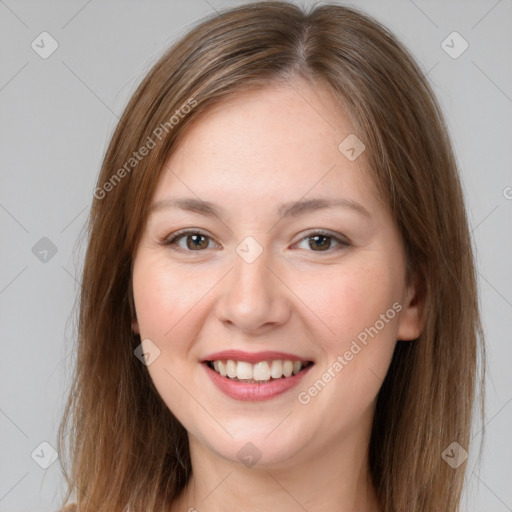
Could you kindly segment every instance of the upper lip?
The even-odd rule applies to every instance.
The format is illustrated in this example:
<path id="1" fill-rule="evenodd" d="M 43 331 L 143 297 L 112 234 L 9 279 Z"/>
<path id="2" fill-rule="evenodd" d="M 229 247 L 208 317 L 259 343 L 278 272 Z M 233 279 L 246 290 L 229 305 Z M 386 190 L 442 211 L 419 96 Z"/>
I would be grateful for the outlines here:
<path id="1" fill-rule="evenodd" d="M 286 360 L 306 362 L 312 361 L 310 359 L 304 358 L 293 354 L 274 351 L 266 351 L 251 353 L 239 350 L 226 350 L 224 351 L 216 352 L 208 355 L 200 361 L 203 362 L 221 360 L 228 360 L 245 361 L 253 364 L 258 362 L 272 360 Z"/>

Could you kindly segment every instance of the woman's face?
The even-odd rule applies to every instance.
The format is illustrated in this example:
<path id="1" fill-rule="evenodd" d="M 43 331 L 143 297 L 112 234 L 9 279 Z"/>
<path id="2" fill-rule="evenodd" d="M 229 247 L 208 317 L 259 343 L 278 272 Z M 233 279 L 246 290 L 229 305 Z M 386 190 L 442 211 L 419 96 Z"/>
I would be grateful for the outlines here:
<path id="1" fill-rule="evenodd" d="M 245 92 L 214 107 L 191 128 L 168 161 L 151 202 L 149 218 L 136 253 L 133 271 L 133 287 L 137 318 L 133 328 L 140 334 L 145 352 L 151 354 L 147 369 L 163 400 L 189 433 L 192 445 L 229 460 L 278 466 L 304 461 L 341 446 L 358 446 L 368 439 L 377 394 L 388 368 L 397 339 L 415 339 L 420 332 L 413 288 L 406 283 L 404 253 L 398 233 L 388 209 L 377 197 L 368 173 L 363 169 L 364 152 L 356 158 L 361 149 L 341 108 L 327 95 L 321 97 L 306 82 L 296 81 L 292 85 L 277 85 L 260 92 Z"/>

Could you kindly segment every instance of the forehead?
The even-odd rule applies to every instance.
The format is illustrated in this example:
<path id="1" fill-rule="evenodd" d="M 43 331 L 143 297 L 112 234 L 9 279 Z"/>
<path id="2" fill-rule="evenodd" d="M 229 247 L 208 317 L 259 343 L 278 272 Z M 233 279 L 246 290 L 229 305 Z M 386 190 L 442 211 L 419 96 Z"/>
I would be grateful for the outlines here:
<path id="1" fill-rule="evenodd" d="M 340 143 L 353 133 L 353 129 L 341 105 L 325 88 L 313 88 L 307 81 L 295 80 L 293 82 L 274 84 L 263 89 L 238 93 L 210 108 L 192 124 L 166 163 L 153 200 L 163 200 L 169 193 L 191 195 L 218 202 L 236 202 L 238 197 L 240 207 L 249 206 L 254 201 L 263 200 L 282 202 L 286 199 L 298 199 L 310 193 L 315 196 L 333 197 L 337 195 L 350 196 L 355 200 L 370 200 L 374 192 L 368 173 L 364 169 L 364 154 L 351 162 L 339 148 Z"/>

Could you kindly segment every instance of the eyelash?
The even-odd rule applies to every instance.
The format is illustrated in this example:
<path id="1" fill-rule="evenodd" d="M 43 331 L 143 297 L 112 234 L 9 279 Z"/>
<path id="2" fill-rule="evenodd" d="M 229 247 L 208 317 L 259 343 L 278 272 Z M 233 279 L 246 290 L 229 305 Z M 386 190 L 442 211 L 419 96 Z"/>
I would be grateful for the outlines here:
<path id="1" fill-rule="evenodd" d="M 344 248 L 351 246 L 351 243 L 347 240 L 335 235 L 331 232 L 320 229 L 315 231 L 310 232 L 296 243 L 299 243 L 309 238 L 319 235 L 334 240 L 338 245 L 333 248 L 330 248 L 324 251 L 315 251 L 311 250 L 307 252 L 328 253 L 341 250 Z M 175 233 L 169 238 L 162 240 L 161 245 L 168 246 L 177 246 L 172 248 L 174 250 L 188 252 L 201 252 L 207 249 L 200 249 L 195 251 L 187 249 L 183 249 L 175 244 L 180 239 L 189 235 L 201 235 L 213 241 L 211 237 L 205 233 L 197 230 L 183 230 Z"/>

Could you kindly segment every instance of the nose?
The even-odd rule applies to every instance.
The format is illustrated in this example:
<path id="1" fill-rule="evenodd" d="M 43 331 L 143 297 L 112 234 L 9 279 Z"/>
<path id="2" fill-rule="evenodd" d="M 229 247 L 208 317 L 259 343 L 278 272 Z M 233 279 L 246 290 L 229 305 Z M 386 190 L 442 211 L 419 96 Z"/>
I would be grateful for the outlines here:
<path id="1" fill-rule="evenodd" d="M 236 327 L 240 330 L 255 335 L 262 334 L 268 330 L 275 328 L 286 323 L 291 313 L 291 305 L 287 288 L 277 276 L 278 271 L 267 256 L 268 252 L 264 251 L 256 260 L 249 263 L 235 253 L 233 260 L 234 268 L 223 281 L 216 309 L 218 319 L 229 327 Z"/>

